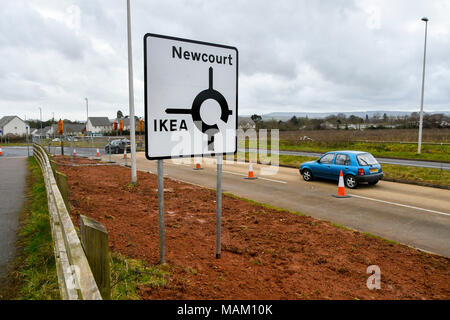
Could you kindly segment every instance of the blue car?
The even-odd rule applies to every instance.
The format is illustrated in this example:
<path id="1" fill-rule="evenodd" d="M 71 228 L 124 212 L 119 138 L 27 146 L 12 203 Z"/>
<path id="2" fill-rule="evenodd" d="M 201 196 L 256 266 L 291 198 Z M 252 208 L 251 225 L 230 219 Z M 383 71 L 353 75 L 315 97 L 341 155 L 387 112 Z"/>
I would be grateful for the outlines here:
<path id="1" fill-rule="evenodd" d="M 305 181 L 310 181 L 316 178 L 320 178 L 339 181 L 340 171 L 342 170 L 346 187 L 351 188 L 356 188 L 360 182 L 365 182 L 374 185 L 383 178 L 384 174 L 380 165 L 371 153 L 356 151 L 332 151 L 324 154 L 316 161 L 311 161 L 301 164 L 299 170 Z"/>

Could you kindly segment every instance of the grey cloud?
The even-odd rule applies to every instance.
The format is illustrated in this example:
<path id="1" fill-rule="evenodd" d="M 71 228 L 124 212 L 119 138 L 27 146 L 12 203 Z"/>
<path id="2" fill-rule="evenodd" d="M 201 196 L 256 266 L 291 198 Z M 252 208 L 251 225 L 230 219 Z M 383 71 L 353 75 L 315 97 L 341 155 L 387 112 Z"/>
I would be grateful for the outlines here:
<path id="1" fill-rule="evenodd" d="M 387 108 L 412 110 L 418 106 L 421 75 L 421 64 L 423 45 L 423 24 L 419 18 L 424 15 L 430 15 L 430 28 L 425 103 L 426 110 L 450 110 L 450 62 L 448 58 L 450 25 L 448 20 L 450 5 L 444 0 L 426 1 L 388 0 L 340 1 L 208 1 L 204 0 L 154 1 L 134 0 L 132 4 L 132 19 L 136 112 L 143 115 L 143 51 L 142 38 L 145 33 L 151 32 L 237 46 L 240 54 L 240 109 L 243 114 L 277 111 L 343 111 Z M 65 13 L 70 6 L 78 6 L 80 13 L 80 29 L 74 31 L 63 22 L 52 19 L 45 19 L 26 1 L 5 1 L 0 15 L 0 113 L 13 105 L 22 112 L 35 112 L 36 103 L 45 104 L 47 110 L 53 109 L 68 116 L 84 119 L 84 96 L 90 97 L 93 115 L 113 115 L 119 107 L 125 111 L 128 103 L 126 27 L 126 1 L 93 0 L 39 0 L 41 8 Z"/>

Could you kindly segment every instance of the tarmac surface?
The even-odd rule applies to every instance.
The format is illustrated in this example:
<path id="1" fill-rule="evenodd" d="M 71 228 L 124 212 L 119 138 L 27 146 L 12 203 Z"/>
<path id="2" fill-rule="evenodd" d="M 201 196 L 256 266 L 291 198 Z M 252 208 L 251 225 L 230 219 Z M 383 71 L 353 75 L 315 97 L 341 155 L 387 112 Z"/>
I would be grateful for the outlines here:
<path id="1" fill-rule="evenodd" d="M 15 252 L 16 235 L 19 224 L 19 220 L 24 201 L 24 193 L 26 182 L 26 174 L 27 170 L 26 165 L 27 161 L 25 157 L 2 157 L 0 159 L 0 282 L 5 276 L 8 270 L 8 266 L 14 258 Z"/>

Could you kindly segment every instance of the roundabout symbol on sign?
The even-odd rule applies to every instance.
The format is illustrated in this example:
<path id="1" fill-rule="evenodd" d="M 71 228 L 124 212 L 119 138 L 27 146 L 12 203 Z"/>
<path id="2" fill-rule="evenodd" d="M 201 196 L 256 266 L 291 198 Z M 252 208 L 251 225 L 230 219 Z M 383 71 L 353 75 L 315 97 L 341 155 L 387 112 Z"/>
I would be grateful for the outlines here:
<path id="1" fill-rule="evenodd" d="M 209 99 L 215 100 L 219 105 L 221 110 L 221 114 L 220 118 L 224 123 L 228 122 L 228 117 L 232 114 L 232 110 L 229 109 L 228 104 L 224 96 L 218 91 L 213 88 L 213 68 L 209 66 L 209 85 L 208 89 L 204 90 L 197 94 L 193 101 L 191 109 L 168 108 L 164 111 L 168 114 L 190 114 L 196 126 L 202 133 L 207 134 L 208 138 L 208 151 L 214 151 L 214 135 L 220 131 L 216 123 L 212 125 L 205 123 L 201 117 L 200 112 L 201 107 L 204 102 Z"/>

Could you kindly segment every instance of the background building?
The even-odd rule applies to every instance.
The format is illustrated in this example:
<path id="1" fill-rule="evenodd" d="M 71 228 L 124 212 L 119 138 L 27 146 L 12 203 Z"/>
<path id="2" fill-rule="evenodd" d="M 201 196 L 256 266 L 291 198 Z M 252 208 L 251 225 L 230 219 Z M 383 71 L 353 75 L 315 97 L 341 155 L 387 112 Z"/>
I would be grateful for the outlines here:
<path id="1" fill-rule="evenodd" d="M 113 128 L 108 118 L 109 117 L 89 117 L 86 126 L 86 132 L 97 133 L 103 133 L 112 131 Z"/>
<path id="2" fill-rule="evenodd" d="M 0 135 L 7 136 L 5 135 L 10 135 L 21 136 L 26 134 L 26 128 L 27 124 L 21 119 L 17 116 L 4 116 L 4 117 L 0 119 Z"/>

